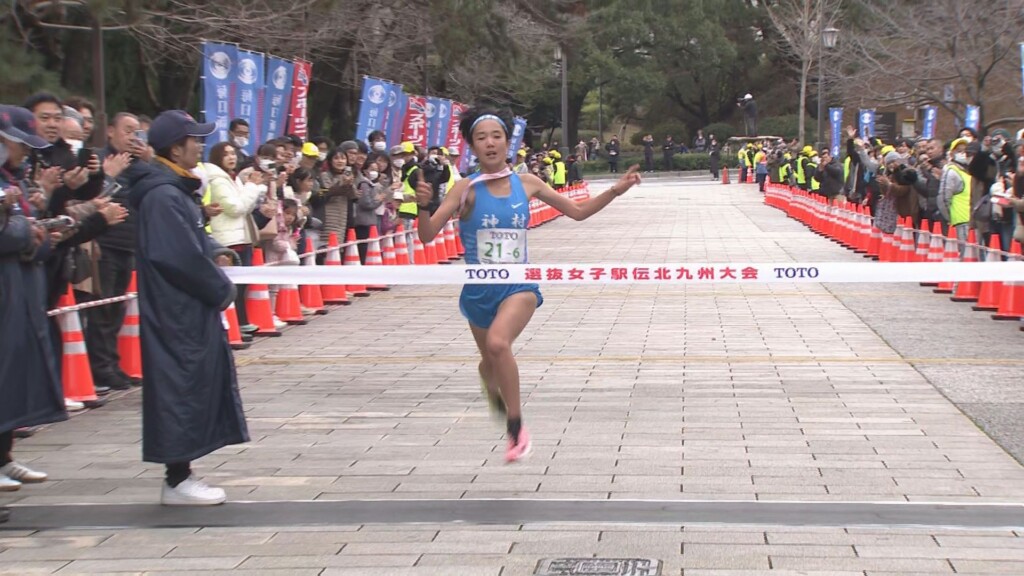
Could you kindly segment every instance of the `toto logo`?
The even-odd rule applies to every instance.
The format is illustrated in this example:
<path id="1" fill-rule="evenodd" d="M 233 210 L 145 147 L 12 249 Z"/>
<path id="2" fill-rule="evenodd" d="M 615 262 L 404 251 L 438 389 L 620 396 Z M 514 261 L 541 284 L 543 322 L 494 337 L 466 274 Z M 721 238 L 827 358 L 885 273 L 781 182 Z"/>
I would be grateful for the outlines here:
<path id="1" fill-rule="evenodd" d="M 245 84 L 253 84 L 257 81 L 258 75 L 257 67 L 254 61 L 247 58 L 240 60 L 239 65 L 238 80 Z"/>
<path id="2" fill-rule="evenodd" d="M 386 91 L 382 86 L 378 84 L 370 88 L 368 95 L 369 100 L 374 104 L 380 105 L 379 104 L 383 103 L 386 95 Z"/>
<path id="3" fill-rule="evenodd" d="M 211 55 L 209 59 L 209 70 L 212 76 L 219 80 L 225 80 L 230 74 L 232 63 L 230 56 L 226 53 L 222 51 L 218 51 Z"/>

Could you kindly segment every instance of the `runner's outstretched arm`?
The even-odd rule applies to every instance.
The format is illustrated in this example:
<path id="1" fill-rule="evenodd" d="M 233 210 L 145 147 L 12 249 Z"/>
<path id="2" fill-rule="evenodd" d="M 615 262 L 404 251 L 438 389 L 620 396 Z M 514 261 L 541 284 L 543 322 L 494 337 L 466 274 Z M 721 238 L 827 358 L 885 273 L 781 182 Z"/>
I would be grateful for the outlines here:
<path id="1" fill-rule="evenodd" d="M 433 215 L 430 215 L 424 206 L 428 205 L 433 196 L 433 190 L 431 184 L 421 179 L 418 183 L 416 189 L 416 199 L 419 206 L 418 225 L 419 237 L 421 242 L 428 242 L 435 237 L 443 228 L 445 224 L 457 211 L 464 191 L 469 184 L 469 179 L 459 180 L 448 192 Z"/>
<path id="2" fill-rule="evenodd" d="M 581 221 L 595 214 L 607 206 L 615 198 L 641 182 L 641 176 L 639 172 L 639 164 L 632 166 L 613 186 L 603 193 L 581 202 L 576 202 L 558 193 L 545 182 L 533 175 L 525 175 L 521 176 L 530 196 L 539 199 L 574 220 Z"/>

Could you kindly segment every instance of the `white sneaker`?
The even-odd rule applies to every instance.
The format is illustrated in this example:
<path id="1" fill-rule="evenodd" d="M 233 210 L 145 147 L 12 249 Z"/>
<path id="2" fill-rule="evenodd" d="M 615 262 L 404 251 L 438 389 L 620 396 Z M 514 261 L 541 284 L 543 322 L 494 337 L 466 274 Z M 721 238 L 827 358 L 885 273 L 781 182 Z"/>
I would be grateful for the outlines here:
<path id="1" fill-rule="evenodd" d="M 16 480 L 5 475 L 0 474 L 0 492 L 10 492 L 20 490 L 22 483 Z"/>
<path id="2" fill-rule="evenodd" d="M 48 475 L 43 472 L 33 470 L 17 462 L 11 462 L 0 468 L 0 476 L 4 476 L 22 483 L 40 483 L 48 480 Z"/>
<path id="3" fill-rule="evenodd" d="M 167 506 L 203 506 L 218 505 L 226 502 L 226 493 L 222 489 L 210 486 L 198 480 L 193 476 L 191 476 L 172 489 L 166 482 L 162 482 L 161 504 Z"/>
<path id="4" fill-rule="evenodd" d="M 285 322 L 281 321 L 275 314 L 272 318 L 273 322 L 275 328 L 279 330 L 284 328 L 288 326 L 289 325 Z"/>
<path id="5" fill-rule="evenodd" d="M 65 402 L 66 410 L 69 412 L 75 412 L 79 411 L 84 410 L 85 406 L 84 403 L 65 398 Z"/>

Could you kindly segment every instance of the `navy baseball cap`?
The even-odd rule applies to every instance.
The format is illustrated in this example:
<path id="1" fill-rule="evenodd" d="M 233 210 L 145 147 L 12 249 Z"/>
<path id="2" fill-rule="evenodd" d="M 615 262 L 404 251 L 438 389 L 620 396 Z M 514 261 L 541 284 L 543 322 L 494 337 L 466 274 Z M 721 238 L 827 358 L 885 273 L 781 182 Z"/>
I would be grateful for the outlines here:
<path id="1" fill-rule="evenodd" d="M 36 134 L 36 120 L 34 114 L 26 108 L 16 106 L 0 105 L 0 135 L 7 139 L 24 144 L 35 149 L 48 148 L 51 144 Z"/>
<path id="2" fill-rule="evenodd" d="M 153 121 L 148 132 L 148 143 L 155 150 L 160 151 L 166 149 L 188 137 L 203 137 L 208 136 L 214 132 L 216 128 L 215 123 L 198 123 L 187 113 L 182 110 L 171 110 L 160 113 Z"/>

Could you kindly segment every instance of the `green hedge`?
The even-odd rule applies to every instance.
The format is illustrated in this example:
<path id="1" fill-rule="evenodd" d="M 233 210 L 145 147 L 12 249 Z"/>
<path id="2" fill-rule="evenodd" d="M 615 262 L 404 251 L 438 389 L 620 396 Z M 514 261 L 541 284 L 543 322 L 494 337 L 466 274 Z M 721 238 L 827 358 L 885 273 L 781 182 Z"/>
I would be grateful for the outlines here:
<path id="1" fill-rule="evenodd" d="M 673 158 L 673 170 L 678 171 L 710 171 L 710 156 L 705 153 L 692 153 L 690 154 L 676 154 Z M 594 160 L 583 163 L 583 174 L 606 173 L 610 170 L 607 158 L 603 157 L 598 160 Z M 619 163 L 619 170 L 624 171 L 633 164 L 639 164 L 643 169 L 644 165 L 642 155 L 629 154 L 622 157 Z M 663 155 L 658 150 L 654 157 L 656 170 L 664 171 Z M 721 166 L 735 167 L 737 161 L 736 157 L 727 158 L 723 157 L 719 164 Z"/>

